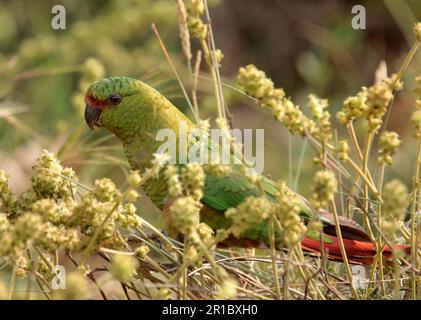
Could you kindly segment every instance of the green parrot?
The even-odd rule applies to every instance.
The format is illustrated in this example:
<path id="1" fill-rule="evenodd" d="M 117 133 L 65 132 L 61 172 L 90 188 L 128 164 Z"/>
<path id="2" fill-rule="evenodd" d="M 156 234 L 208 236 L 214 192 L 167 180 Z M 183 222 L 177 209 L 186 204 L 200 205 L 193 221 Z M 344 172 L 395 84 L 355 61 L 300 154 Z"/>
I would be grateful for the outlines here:
<path id="1" fill-rule="evenodd" d="M 159 92 L 142 81 L 126 77 L 111 77 L 96 82 L 90 85 L 85 95 L 85 121 L 91 129 L 95 126 L 106 128 L 111 132 L 121 141 L 129 163 L 132 169 L 141 171 L 149 166 L 154 154 L 162 143 L 156 139 L 157 131 L 164 128 L 171 128 L 178 136 L 180 121 L 185 121 L 189 130 L 194 128 L 194 123 Z M 231 221 L 223 215 L 225 211 L 238 205 L 248 197 L 261 195 L 260 190 L 234 167 L 231 174 L 223 177 L 206 176 L 202 199 L 201 220 L 215 230 L 229 227 Z M 323 245 L 319 242 L 320 236 L 307 236 L 302 240 L 301 245 L 305 250 L 318 253 L 322 247 L 326 250 L 328 257 L 333 260 L 341 261 L 342 257 L 336 235 L 335 226 L 333 215 L 325 211 L 313 212 L 306 203 L 306 199 L 302 198 L 300 215 L 305 222 L 311 221 L 317 214 L 323 225 Z M 376 248 L 362 227 L 353 221 L 341 216 L 339 220 L 348 260 L 352 263 L 370 264 L 376 252 Z M 224 245 L 247 247 L 254 247 L 268 243 L 268 220 L 249 227 L 240 238 L 230 237 Z M 168 205 L 167 184 L 163 177 L 147 181 L 144 187 L 144 191 L 157 207 L 162 209 Z M 264 193 L 269 201 L 275 201 L 276 188 L 274 182 L 263 176 Z M 386 258 L 392 256 L 391 248 L 385 248 L 383 253 Z"/>

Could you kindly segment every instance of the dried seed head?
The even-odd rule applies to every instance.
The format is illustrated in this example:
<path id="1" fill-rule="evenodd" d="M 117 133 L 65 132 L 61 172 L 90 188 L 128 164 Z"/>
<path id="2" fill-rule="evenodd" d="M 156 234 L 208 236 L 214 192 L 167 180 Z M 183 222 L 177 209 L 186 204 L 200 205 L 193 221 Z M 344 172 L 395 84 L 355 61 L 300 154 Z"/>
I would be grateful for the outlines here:
<path id="1" fill-rule="evenodd" d="M 224 300 L 235 299 L 237 296 L 237 285 L 238 287 L 237 281 L 231 278 L 226 278 L 228 279 L 223 280 L 221 284 L 217 286 L 216 300 L 217 299 Z"/>
<path id="2" fill-rule="evenodd" d="M 73 170 L 69 168 L 63 168 L 54 154 L 50 153 L 46 150 L 43 150 L 42 154 L 33 167 L 33 173 L 31 179 L 33 191 L 41 198 L 43 197 L 62 198 L 68 198 L 72 196 L 72 189 L 76 188 L 76 185 L 70 181 L 73 180 L 78 180 Z"/>
<path id="3" fill-rule="evenodd" d="M 177 20 L 179 31 L 180 38 L 183 52 L 185 56 L 187 61 L 190 63 L 192 57 L 190 41 L 190 35 L 188 30 L 187 21 L 187 14 L 184 2 L 183 0 L 177 0 Z"/>
<path id="4" fill-rule="evenodd" d="M 340 140 L 338 146 L 337 150 L 338 158 L 341 161 L 345 161 L 349 158 L 348 157 L 349 146 L 346 140 Z"/>
<path id="5" fill-rule="evenodd" d="M 115 279 L 122 282 L 126 282 L 130 280 L 136 272 L 137 265 L 137 261 L 133 256 L 125 254 L 115 254 L 112 259 L 111 265 L 109 270 Z"/>
<path id="6" fill-rule="evenodd" d="M 173 165 L 168 165 L 165 170 L 164 173 L 168 186 L 168 190 L 170 197 L 175 198 L 181 195 L 183 190 L 182 185 L 180 181 L 180 177 L 178 171 L 178 167 L 177 167 Z"/>
<path id="7" fill-rule="evenodd" d="M 333 200 L 334 196 L 338 189 L 337 181 L 335 175 L 332 171 L 322 170 L 315 173 L 313 180 L 313 187 L 312 185 L 313 192 L 311 198 L 312 203 L 316 209 L 319 209 L 327 206 L 330 201 Z"/>
<path id="8" fill-rule="evenodd" d="M 93 193 L 94 195 L 99 201 L 104 202 L 115 202 L 120 200 L 121 198 L 121 193 L 116 187 L 114 183 L 111 179 L 107 178 L 102 178 L 100 179 L 95 180 L 93 189 Z"/>
<path id="9" fill-rule="evenodd" d="M 135 251 L 135 255 L 140 259 L 144 259 L 146 257 L 150 250 L 148 246 L 146 245 L 140 245 Z"/>
<path id="10" fill-rule="evenodd" d="M 84 63 L 83 67 L 84 71 L 84 80 L 88 83 L 104 78 L 105 74 L 105 69 L 103 65 L 97 60 L 93 58 L 88 58 Z M 81 88 L 84 90 L 87 88 Z"/>
<path id="11" fill-rule="evenodd" d="M 190 196 L 177 198 L 171 205 L 170 210 L 170 222 L 173 227 L 183 234 L 188 234 L 194 231 L 197 227 L 199 223 L 199 214 L 201 207 L 200 202 L 196 201 Z"/>
<path id="12" fill-rule="evenodd" d="M 151 173 L 153 177 L 158 177 L 160 170 L 171 160 L 171 156 L 167 153 L 154 153 L 154 157 L 152 161 L 151 162 L 151 167 L 147 169 L 147 174 Z"/>
<path id="13" fill-rule="evenodd" d="M 66 281 L 66 289 L 62 291 L 60 290 L 59 294 L 62 299 L 67 300 L 77 300 L 86 299 L 89 294 L 89 286 L 86 277 L 81 273 L 76 271 L 67 274 Z"/>
<path id="14" fill-rule="evenodd" d="M 1 193 L 0 200 L 0 212 L 12 213 L 11 212 L 14 206 L 15 199 L 13 194 L 9 187 L 9 177 L 4 170 L 0 170 L 0 195 Z"/>
<path id="15" fill-rule="evenodd" d="M 420 138 L 421 138 L 421 110 L 415 110 L 411 117 L 411 122 L 412 122 L 414 126 L 416 131 L 415 132 L 415 137 Z"/>
<path id="16" fill-rule="evenodd" d="M 414 33 L 418 42 L 419 40 L 421 43 L 421 22 L 417 22 L 414 27 Z"/>
<path id="17" fill-rule="evenodd" d="M 238 237 L 253 224 L 261 222 L 268 217 L 272 209 L 272 206 L 265 197 L 248 197 L 235 208 L 231 208 L 225 212 L 225 216 L 233 221 L 232 227 L 232 231 L 234 236 Z"/>
<path id="18" fill-rule="evenodd" d="M 183 184 L 184 188 L 187 192 L 193 199 L 197 201 L 201 199 L 203 195 L 203 189 L 205 181 L 205 176 L 203 168 L 200 164 L 192 163 L 187 163 L 183 169 L 181 175 L 181 180 Z"/>
<path id="19" fill-rule="evenodd" d="M 277 198 L 277 203 L 274 208 L 274 212 L 278 219 L 282 227 L 283 235 L 283 240 L 287 247 L 291 248 L 297 244 L 305 233 L 306 232 L 306 228 L 301 219 L 299 215 L 301 210 L 300 205 L 300 201 L 297 195 L 293 192 L 286 186 L 285 182 L 279 182 L 277 185 L 278 189 Z"/>
<path id="20" fill-rule="evenodd" d="M 200 40 L 205 40 L 207 35 L 207 26 L 204 24 L 199 16 L 189 15 L 187 19 L 188 30 L 189 30 L 192 36 Z"/>
<path id="21" fill-rule="evenodd" d="M 392 157 L 396 152 L 398 148 L 401 143 L 401 139 L 400 141 L 399 136 L 396 132 L 386 131 L 385 131 L 380 135 L 379 140 L 378 161 L 383 164 L 390 165 L 392 164 Z"/>
<path id="22" fill-rule="evenodd" d="M 134 203 L 138 201 L 140 197 L 139 193 L 135 190 L 133 189 L 128 191 L 125 197 L 125 201 L 126 200 L 129 202 Z"/>
<path id="23" fill-rule="evenodd" d="M 135 170 L 137 171 L 132 171 L 130 175 L 128 177 L 128 181 L 130 185 L 130 186 L 135 187 L 139 186 L 142 180 L 141 175 L 140 177 L 139 171 Z"/>
<path id="24" fill-rule="evenodd" d="M 136 214 L 136 208 L 134 204 L 132 203 L 126 203 L 122 208 L 121 206 L 119 212 L 118 217 L 118 221 L 121 225 L 122 227 L 127 229 L 131 226 L 140 227 L 142 223 L 142 221 L 140 217 Z"/>
<path id="25" fill-rule="evenodd" d="M 238 74 L 237 79 L 239 85 L 243 87 L 246 94 L 258 100 L 259 105 L 270 108 L 275 114 L 275 116 L 280 117 L 282 116 L 281 106 L 282 100 L 285 96 L 283 89 L 276 89 L 271 79 L 267 78 L 266 74 L 262 71 L 258 69 L 253 65 L 248 65 L 245 67 L 241 67 Z"/>
<path id="26" fill-rule="evenodd" d="M 157 293 L 156 297 L 154 297 L 158 300 L 170 300 L 171 298 L 171 293 L 169 289 L 165 288 L 160 288 Z"/>
<path id="27" fill-rule="evenodd" d="M 397 80 L 397 76 L 394 75 L 390 77 L 385 79 L 380 83 L 375 84 L 367 89 L 367 98 L 366 102 L 367 108 L 365 111 L 365 116 L 368 121 L 369 125 L 369 130 L 372 132 L 377 132 L 381 125 L 383 116 L 385 115 L 390 104 L 394 96 L 394 91 L 402 87 L 402 84 Z"/>
<path id="28" fill-rule="evenodd" d="M 328 107 L 328 100 L 326 99 L 321 99 L 315 95 L 311 93 L 308 97 L 308 107 L 310 108 L 312 116 L 317 120 L 322 119 L 324 110 Z"/>
<path id="29" fill-rule="evenodd" d="M 361 117 L 367 108 L 366 103 L 367 93 L 364 87 L 363 90 L 359 92 L 356 96 L 351 96 L 345 99 L 342 110 L 337 113 L 336 117 L 341 124 L 346 125 L 350 122 L 354 121 Z"/>
<path id="30" fill-rule="evenodd" d="M 399 228 L 401 222 L 405 215 L 405 211 L 408 204 L 408 192 L 406 186 L 399 180 L 395 179 L 385 184 L 383 191 L 382 196 L 384 200 L 383 209 L 383 218 L 384 220 L 382 225 L 386 233 L 391 236 L 394 236 Z"/>

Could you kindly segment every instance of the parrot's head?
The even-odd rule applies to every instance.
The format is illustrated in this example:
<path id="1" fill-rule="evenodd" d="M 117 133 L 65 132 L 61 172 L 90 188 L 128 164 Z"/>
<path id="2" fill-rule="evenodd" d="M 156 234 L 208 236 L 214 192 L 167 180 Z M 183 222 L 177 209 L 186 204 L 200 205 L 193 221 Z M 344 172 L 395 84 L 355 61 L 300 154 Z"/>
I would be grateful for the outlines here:
<path id="1" fill-rule="evenodd" d="M 98 81 L 91 84 L 87 90 L 85 96 L 86 106 L 84 116 L 87 124 L 92 130 L 95 126 L 107 129 L 114 134 L 125 144 L 138 141 L 160 143 L 156 138 L 157 132 L 162 128 L 169 128 L 174 130 L 174 132 L 178 132 L 180 120 L 184 122 L 190 127 L 193 127 L 192 122 L 167 99 L 156 90 L 142 81 L 126 77 L 110 77 Z"/>
<path id="2" fill-rule="evenodd" d="M 136 103 L 142 95 L 142 85 L 141 81 L 135 79 L 124 77 L 110 77 L 98 81 L 91 84 L 87 90 L 85 96 L 85 100 L 86 104 L 84 117 L 87 124 L 93 130 L 94 126 L 100 127 L 104 127 L 117 134 L 121 128 L 125 128 L 137 118 L 139 110 L 136 110 L 138 103 Z"/>

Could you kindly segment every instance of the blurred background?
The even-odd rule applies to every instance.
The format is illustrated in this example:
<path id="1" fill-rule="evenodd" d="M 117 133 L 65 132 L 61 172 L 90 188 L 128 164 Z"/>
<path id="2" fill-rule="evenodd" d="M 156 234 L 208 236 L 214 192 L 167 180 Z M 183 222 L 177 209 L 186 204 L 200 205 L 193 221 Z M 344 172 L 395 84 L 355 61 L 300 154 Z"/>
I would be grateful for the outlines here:
<path id="1" fill-rule="evenodd" d="M 97 177 L 108 176 L 121 183 L 128 169 L 120 144 L 105 131 L 90 131 L 83 122 L 83 92 L 93 78 L 114 75 L 129 76 L 141 79 L 156 87 L 182 109 L 187 112 L 187 107 L 178 84 L 151 29 L 151 23 L 155 23 L 174 62 L 188 87 L 190 82 L 181 50 L 176 21 L 176 6 L 173 0 L 125 0 L 57 1 L 1 0 L 0 5 L 0 168 L 9 172 L 13 189 L 20 194 L 28 185 L 32 165 L 42 149 L 60 151 L 60 157 L 66 165 L 73 167 L 83 182 L 89 185 Z M 386 61 L 389 72 L 396 72 L 413 43 L 412 27 L 415 21 L 421 19 L 421 0 L 349 1 L 342 0 L 300 1 L 265 0 L 208 0 L 217 47 L 223 51 L 222 71 L 226 100 L 236 128 L 265 128 L 265 173 L 275 178 L 288 179 L 291 184 L 295 182 L 297 163 L 303 154 L 304 160 L 299 175 L 297 190 L 306 194 L 313 168 L 311 148 L 304 149 L 302 139 L 289 137 L 287 131 L 274 121 L 269 110 L 263 110 L 228 86 L 236 86 L 235 77 L 239 67 L 252 63 L 261 69 L 305 110 L 307 94 L 314 93 L 330 100 L 330 110 L 334 115 L 341 106 L 344 98 L 373 83 L 375 71 L 382 60 Z M 406 88 L 395 101 L 388 128 L 397 131 L 404 141 L 403 147 L 387 177 L 396 176 L 409 183 L 411 176 L 414 148 L 409 117 L 415 101 L 411 91 L 414 76 L 421 72 L 421 54 L 417 55 L 404 78 Z M 213 117 L 216 111 L 211 84 L 207 71 L 203 68 L 199 85 L 201 114 L 203 118 Z M 58 3 L 66 8 L 66 30 L 53 30 L 51 26 L 51 8 Z M 357 3 L 366 7 L 366 30 L 353 30 L 351 9 Z"/>

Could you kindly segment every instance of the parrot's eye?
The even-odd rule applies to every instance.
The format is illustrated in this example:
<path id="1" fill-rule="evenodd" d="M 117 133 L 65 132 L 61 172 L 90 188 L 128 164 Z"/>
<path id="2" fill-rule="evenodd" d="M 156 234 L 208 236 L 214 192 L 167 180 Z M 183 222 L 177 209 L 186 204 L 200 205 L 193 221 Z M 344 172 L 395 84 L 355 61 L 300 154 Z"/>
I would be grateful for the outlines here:
<path id="1" fill-rule="evenodd" d="M 122 98 L 119 94 L 112 94 L 108 99 L 110 103 L 114 105 L 118 105 L 121 102 Z"/>

